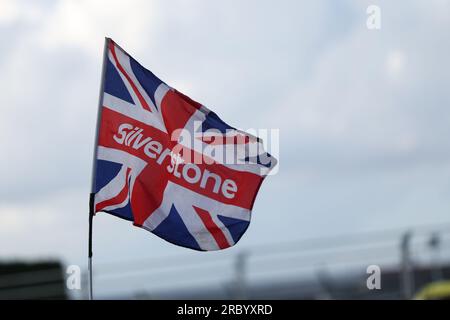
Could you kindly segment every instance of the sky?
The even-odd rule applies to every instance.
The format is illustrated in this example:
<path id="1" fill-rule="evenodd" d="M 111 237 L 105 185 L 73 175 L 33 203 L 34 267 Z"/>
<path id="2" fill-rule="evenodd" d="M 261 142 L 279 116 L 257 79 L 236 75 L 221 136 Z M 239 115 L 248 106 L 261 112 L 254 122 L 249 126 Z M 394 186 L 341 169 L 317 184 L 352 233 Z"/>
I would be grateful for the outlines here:
<path id="1" fill-rule="evenodd" d="M 444 0 L 414 1 L 295 1 L 211 1 L 199 0 L 143 1 L 70 0 L 48 1 L 0 0 L 0 145 L 3 151 L 0 157 L 0 259 L 60 258 L 67 264 L 86 265 L 88 201 L 104 36 L 111 37 L 139 61 L 166 82 L 214 111 L 229 124 L 241 128 L 280 129 L 278 172 L 263 183 L 255 204 L 250 228 L 236 247 L 217 253 L 206 253 L 217 257 L 237 253 L 240 249 L 266 243 L 325 237 L 338 234 L 450 223 L 450 131 L 449 120 L 450 46 L 450 2 Z M 187 254 L 202 260 L 205 254 L 174 246 L 115 217 L 100 213 L 94 220 L 94 248 L 97 262 Z M 369 30 L 366 25 L 368 6 L 375 4 L 381 8 L 381 30 Z"/>

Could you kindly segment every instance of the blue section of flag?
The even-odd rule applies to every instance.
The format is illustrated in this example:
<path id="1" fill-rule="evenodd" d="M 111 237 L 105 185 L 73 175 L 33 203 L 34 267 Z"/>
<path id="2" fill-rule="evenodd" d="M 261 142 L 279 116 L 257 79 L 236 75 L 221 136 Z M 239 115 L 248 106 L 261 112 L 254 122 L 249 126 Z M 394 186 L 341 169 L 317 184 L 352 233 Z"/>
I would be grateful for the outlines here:
<path id="1" fill-rule="evenodd" d="M 198 244 L 194 238 L 190 233 L 183 222 L 179 214 L 174 205 L 172 205 L 170 212 L 166 219 L 159 224 L 157 228 L 152 231 L 153 233 L 166 240 L 172 243 L 190 248 L 197 250 L 201 250 Z"/>
<path id="2" fill-rule="evenodd" d="M 213 112 L 212 111 L 207 114 L 207 115 L 205 120 L 203 121 L 202 126 L 202 131 L 204 132 L 210 129 L 213 129 L 218 130 L 222 133 L 225 134 L 227 130 L 235 130 L 235 129 L 227 124 L 222 120 Z"/>
<path id="3" fill-rule="evenodd" d="M 141 66 L 137 61 L 130 57 L 130 64 L 134 74 L 136 78 L 156 107 L 155 96 L 155 92 L 159 85 L 163 83 L 163 82 L 150 71 Z"/>
<path id="4" fill-rule="evenodd" d="M 131 103 L 131 104 L 135 104 L 133 100 L 116 69 L 109 59 L 107 59 L 105 77 L 104 87 L 104 91 L 109 94 Z"/>
<path id="5" fill-rule="evenodd" d="M 100 160 L 96 160 L 96 170 L 95 191 L 96 193 L 100 190 L 107 184 L 118 174 L 121 169 L 123 165 L 121 164 L 109 161 Z"/>
<path id="6" fill-rule="evenodd" d="M 98 192 L 100 190 L 116 176 L 120 171 L 123 165 L 115 162 L 101 160 L 97 160 L 96 177 L 96 181 L 95 192 Z M 130 203 L 128 202 L 125 207 L 119 208 L 114 209 L 114 212 L 109 212 L 109 213 L 127 220 L 134 221 Z"/>
<path id="7" fill-rule="evenodd" d="M 245 157 L 244 161 L 252 163 L 256 163 L 256 164 L 264 166 L 268 168 L 269 168 L 274 165 L 273 161 L 276 161 L 269 153 L 265 152 L 264 154 L 252 157 Z"/>
<path id="8" fill-rule="evenodd" d="M 112 212 L 113 211 L 109 211 L 107 212 L 116 216 L 130 221 L 134 221 L 134 216 L 133 218 L 132 210 L 130 202 L 128 202 L 126 206 L 121 208 L 117 208 Z"/>
<path id="9" fill-rule="evenodd" d="M 238 219 L 228 217 L 220 215 L 217 215 L 218 219 L 226 226 L 230 233 L 235 243 L 239 241 L 239 240 L 245 232 L 248 227 L 250 221 L 246 221 Z"/>

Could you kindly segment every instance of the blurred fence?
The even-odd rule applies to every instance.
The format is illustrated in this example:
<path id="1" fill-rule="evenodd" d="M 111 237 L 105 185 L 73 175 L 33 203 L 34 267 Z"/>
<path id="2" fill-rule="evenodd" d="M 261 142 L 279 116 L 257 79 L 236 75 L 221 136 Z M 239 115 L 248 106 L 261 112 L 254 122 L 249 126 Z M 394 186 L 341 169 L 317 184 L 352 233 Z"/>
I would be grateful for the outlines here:
<path id="1" fill-rule="evenodd" d="M 184 256 L 153 257 L 131 261 L 112 261 L 108 263 L 96 263 L 94 270 L 94 288 L 96 298 L 128 299 L 333 299 L 345 298 L 352 299 L 391 299 L 410 298 L 426 283 L 443 279 L 450 279 L 450 225 L 432 225 L 404 230 L 396 230 L 327 237 L 280 243 L 272 243 L 249 247 L 239 246 L 231 251 L 204 254 L 188 251 Z M 65 287 L 65 275 L 61 268 L 42 269 L 38 271 L 26 271 L 2 274 L 0 268 L 0 299 L 6 299 L 87 298 L 86 271 L 83 275 L 82 290 L 67 290 L 61 294 Z M 381 270 L 382 290 L 369 290 L 366 285 L 367 275 L 366 270 L 369 265 L 378 265 Z"/>
<path id="2" fill-rule="evenodd" d="M 211 299 L 256 298 L 262 299 L 269 298 L 339 298 L 343 297 L 360 298 L 411 298 L 416 291 L 427 282 L 447 278 L 447 270 L 450 263 L 450 225 L 434 225 L 404 230 L 397 230 L 337 236 L 281 243 L 266 244 L 247 248 L 243 247 L 236 253 L 228 255 L 213 254 L 202 255 L 200 259 L 195 255 L 155 258 L 95 265 L 94 282 L 98 297 L 111 298 L 147 298 L 152 299 L 169 298 L 184 298 L 188 299 L 207 298 Z M 376 265 L 380 267 L 384 281 L 382 290 L 368 291 L 366 284 L 367 275 L 366 270 L 369 265 Z"/>

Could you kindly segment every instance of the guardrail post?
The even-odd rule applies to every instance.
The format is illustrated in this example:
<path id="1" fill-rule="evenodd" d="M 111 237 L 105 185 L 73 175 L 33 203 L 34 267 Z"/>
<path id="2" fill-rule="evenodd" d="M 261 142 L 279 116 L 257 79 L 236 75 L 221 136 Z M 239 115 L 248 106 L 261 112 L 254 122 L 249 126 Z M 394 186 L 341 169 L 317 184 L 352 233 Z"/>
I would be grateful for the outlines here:
<path id="1" fill-rule="evenodd" d="M 401 259 L 402 263 L 401 274 L 401 279 L 403 298 L 406 299 L 410 299 L 413 297 L 414 287 L 414 276 L 413 263 L 411 257 L 410 247 L 412 235 L 412 232 L 408 231 L 403 234 L 401 241 Z"/>
<path id="2" fill-rule="evenodd" d="M 234 293 L 235 299 L 247 299 L 247 292 L 245 275 L 246 269 L 246 265 L 248 254 L 245 252 L 241 252 L 236 256 L 235 265 L 235 272 L 234 289 Z"/>

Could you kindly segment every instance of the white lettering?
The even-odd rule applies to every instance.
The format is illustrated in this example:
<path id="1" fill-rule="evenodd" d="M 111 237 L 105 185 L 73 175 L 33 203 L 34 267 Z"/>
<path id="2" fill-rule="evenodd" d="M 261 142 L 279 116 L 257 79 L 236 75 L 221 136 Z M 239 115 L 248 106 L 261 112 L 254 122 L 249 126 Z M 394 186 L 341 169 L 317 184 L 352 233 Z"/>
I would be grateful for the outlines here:
<path id="1" fill-rule="evenodd" d="M 128 146 L 136 150 L 142 148 L 145 155 L 152 159 L 157 159 L 156 163 L 161 166 L 168 156 L 171 160 L 169 165 L 166 166 L 166 170 L 175 177 L 183 179 L 190 184 L 195 184 L 199 183 L 199 187 L 203 189 L 212 189 L 212 192 L 217 194 L 220 192 L 225 197 L 229 199 L 233 199 L 238 189 L 236 182 L 230 179 L 225 179 L 222 185 L 222 178 L 221 176 L 206 169 L 202 169 L 196 164 L 190 162 L 179 154 L 184 154 L 182 148 L 170 150 L 169 148 L 164 148 L 162 144 L 158 141 L 154 140 L 150 137 L 144 137 L 142 128 L 135 127 L 130 124 L 125 123 L 118 126 L 118 132 L 112 136 L 117 143 Z"/>
<path id="2" fill-rule="evenodd" d="M 218 193 L 221 183 L 221 178 L 219 175 L 212 173 L 208 170 L 205 169 L 203 176 L 201 180 L 200 187 L 204 189 L 206 188 L 207 182 L 210 177 L 214 179 L 215 181 L 214 187 L 213 190 L 214 193 Z"/>
<path id="3" fill-rule="evenodd" d="M 238 189 L 236 184 L 235 181 L 234 181 L 230 179 L 226 179 L 223 183 L 222 188 L 222 193 L 226 198 L 230 199 L 234 198 L 236 191 L 237 193 L 237 189 Z"/>
<path id="4" fill-rule="evenodd" d="M 153 159 L 154 159 L 157 157 L 155 156 L 160 154 L 162 150 L 162 144 L 154 140 L 147 143 L 144 148 L 144 153 L 149 157 Z"/>
<path id="5" fill-rule="evenodd" d="M 182 171 L 183 177 L 187 182 L 192 184 L 196 183 L 200 180 L 201 176 L 201 172 L 200 168 L 196 165 L 192 163 L 185 164 Z M 195 174 L 193 177 L 189 176 L 189 170 L 193 170 Z"/>
<path id="6" fill-rule="evenodd" d="M 132 129 L 133 127 L 132 125 L 128 124 L 121 124 L 118 129 L 118 134 L 120 134 L 120 136 L 118 136 L 114 135 L 113 137 L 116 142 L 120 144 L 124 144 L 123 143 L 127 134 L 126 129 Z"/>

